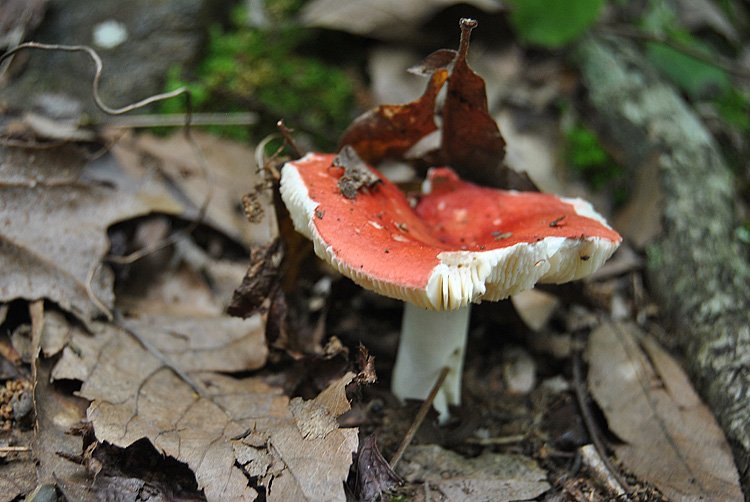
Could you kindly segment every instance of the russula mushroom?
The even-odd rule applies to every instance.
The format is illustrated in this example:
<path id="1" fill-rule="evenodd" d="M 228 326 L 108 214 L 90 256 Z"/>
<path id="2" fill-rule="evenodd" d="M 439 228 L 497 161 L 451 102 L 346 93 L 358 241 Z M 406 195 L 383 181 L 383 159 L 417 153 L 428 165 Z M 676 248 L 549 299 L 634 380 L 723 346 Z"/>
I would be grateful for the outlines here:
<path id="1" fill-rule="evenodd" d="M 425 399 L 443 367 L 449 367 L 448 375 L 433 403 L 442 421 L 448 417 L 448 404 L 460 405 L 460 385 L 471 303 L 500 300 L 541 283 L 561 283 L 584 277 L 599 268 L 613 253 L 622 239 L 587 202 L 540 193 L 506 191 L 482 187 L 461 180 L 450 168 L 430 169 L 421 197 L 413 208 L 403 193 L 376 170 L 362 163 L 379 182 L 360 188 L 354 197 L 344 197 L 339 182 L 345 170 L 334 162 L 335 155 L 313 153 L 283 166 L 280 191 L 297 231 L 313 241 L 316 254 L 362 287 L 406 302 L 398 353 L 392 379 L 392 391 L 400 398 Z"/>

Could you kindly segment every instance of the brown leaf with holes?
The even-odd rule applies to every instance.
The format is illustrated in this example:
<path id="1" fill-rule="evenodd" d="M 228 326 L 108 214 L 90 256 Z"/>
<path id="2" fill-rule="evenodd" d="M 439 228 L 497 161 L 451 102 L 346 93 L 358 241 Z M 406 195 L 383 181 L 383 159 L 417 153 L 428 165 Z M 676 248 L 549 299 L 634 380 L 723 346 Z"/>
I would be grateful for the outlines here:
<path id="1" fill-rule="evenodd" d="M 234 378 L 214 371 L 237 371 L 257 368 L 261 360 L 252 359 L 265 353 L 265 345 L 249 341 L 234 343 L 240 340 L 222 325 L 189 324 L 189 320 L 150 317 L 126 322 L 168 359 L 188 374 L 198 387 L 199 393 L 126 332 L 112 325 L 93 322 L 94 336 L 76 332 L 53 372 L 53 377 L 83 381 L 79 394 L 92 401 L 86 416 L 93 426 L 97 439 L 124 448 L 145 437 L 159 451 L 187 464 L 194 472 L 199 486 L 210 500 L 254 500 L 258 493 L 248 476 L 258 477 L 258 483 L 266 487 L 268 500 L 344 500 L 342 484 L 348 473 L 352 453 L 357 447 L 357 429 L 339 430 L 335 418 L 350 408 L 343 389 L 353 378 L 352 374 L 336 382 L 313 401 L 289 400 L 279 388 L 271 387 L 258 378 Z M 246 320 L 232 319 L 228 321 L 243 324 L 255 333 L 262 330 L 257 315 Z"/>
<path id="2" fill-rule="evenodd" d="M 432 76 L 426 90 L 420 99 L 404 105 L 383 105 L 367 112 L 355 120 L 344 133 L 339 144 L 352 146 L 367 163 L 375 164 L 388 159 L 413 161 L 421 165 L 447 165 L 457 171 L 462 178 L 482 184 L 502 188 L 533 190 L 537 189 L 526 176 L 516 173 L 503 164 L 505 144 L 497 124 L 488 110 L 485 81 L 468 66 L 467 59 L 471 32 L 477 24 L 474 20 L 462 19 L 459 51 L 444 49 L 432 53 L 421 64 L 409 69 L 413 73 Z M 439 110 L 437 97 L 447 79 L 447 93 Z M 436 126 L 436 116 L 440 116 L 441 129 Z"/>
<path id="3" fill-rule="evenodd" d="M 387 159 L 400 159 L 420 140 L 437 130 L 434 118 L 436 99 L 448 76 L 447 69 L 438 69 L 432 74 L 424 94 L 413 102 L 401 105 L 382 105 L 358 117 L 343 134 L 339 142 L 340 147 L 351 145 L 364 161 L 374 164 Z"/>

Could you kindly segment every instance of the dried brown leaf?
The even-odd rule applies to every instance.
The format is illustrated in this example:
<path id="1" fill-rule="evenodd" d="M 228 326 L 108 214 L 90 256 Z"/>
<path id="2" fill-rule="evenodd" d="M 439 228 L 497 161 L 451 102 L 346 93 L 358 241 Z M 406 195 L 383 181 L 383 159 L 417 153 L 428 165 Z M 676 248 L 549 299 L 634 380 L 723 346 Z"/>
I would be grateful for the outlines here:
<path id="1" fill-rule="evenodd" d="M 530 289 L 511 296 L 511 301 L 517 313 L 528 327 L 535 332 L 541 331 L 547 324 L 555 310 L 559 304 L 559 300 L 554 296 L 548 293 L 535 289 Z"/>
<path id="2" fill-rule="evenodd" d="M 244 320 L 227 316 L 215 317 L 200 317 L 144 315 L 137 319 L 125 319 L 124 325 L 145 339 L 173 364 L 186 372 L 211 371 L 238 372 L 258 369 L 264 365 L 268 352 L 264 335 L 264 316 L 256 315 Z M 127 358 L 134 356 L 124 349 L 130 346 L 123 347 L 123 354 L 104 353 L 109 350 L 99 346 L 107 337 L 93 336 L 81 332 L 74 332 L 70 347 L 64 351 L 63 356 L 53 372 L 53 379 L 74 379 L 85 381 L 89 372 L 89 366 L 96 357 Z M 111 335 L 115 329 L 100 324 L 98 328 Z"/>
<path id="3" fill-rule="evenodd" d="M 37 484 L 36 467 L 32 457 L 27 453 L 16 454 L 14 459 L 6 459 L 0 463 L 0 502 L 10 502 L 16 500 L 32 491 Z"/>
<path id="4" fill-rule="evenodd" d="M 417 161 L 423 165 L 447 165 L 457 171 L 462 178 L 490 186 L 523 190 L 538 190 L 529 177 L 511 170 L 504 163 L 505 143 L 496 122 L 489 112 L 484 80 L 471 69 L 466 60 L 470 42 L 470 33 L 477 23 L 470 19 L 461 19 L 461 41 L 458 51 L 438 50 L 412 70 L 418 73 L 431 75 L 430 83 L 420 99 L 404 105 L 382 105 L 358 117 L 343 134 L 339 146 L 351 145 L 364 161 L 375 164 L 388 159 Z M 438 94 L 447 80 L 447 92 L 439 110 L 436 109 Z M 438 129 L 435 119 L 436 114 L 440 116 L 442 127 Z"/>
<path id="5" fill-rule="evenodd" d="M 41 349 L 45 357 L 50 357 L 60 352 L 69 341 L 74 331 L 81 329 L 81 328 L 70 324 L 60 312 L 48 310 L 45 313 L 45 320 L 41 340 Z"/>
<path id="6" fill-rule="evenodd" d="M 352 374 L 334 384 L 313 401 L 296 401 L 293 406 L 279 389 L 270 386 L 255 378 L 238 379 L 207 371 L 217 367 L 216 361 L 202 356 L 218 333 L 208 328 L 194 332 L 183 329 L 173 342 L 182 345 L 181 349 L 166 356 L 184 364 L 203 389 L 199 395 L 126 333 L 109 325 L 96 324 L 96 335 L 75 335 L 54 372 L 54 378 L 71 378 L 82 380 L 81 396 L 93 401 L 87 413 L 98 439 L 123 448 L 145 437 L 160 451 L 185 463 L 194 471 L 199 486 L 210 500 L 253 500 L 258 493 L 249 484 L 248 475 L 264 475 L 258 482 L 266 485 L 268 500 L 344 500 L 342 484 L 347 475 L 352 453 L 357 447 L 357 430 L 338 430 L 334 418 L 348 407 L 343 388 L 352 378 Z M 152 339 L 154 344 L 166 343 L 162 327 L 154 330 L 161 335 Z M 139 325 L 142 334 L 155 333 Z M 306 439 L 298 424 L 306 431 L 312 431 Z M 244 321 L 232 319 L 240 323 L 252 323 L 254 318 Z M 297 499 L 287 498 L 294 493 Z"/>
<path id="7" fill-rule="evenodd" d="M 364 161 L 374 164 L 386 159 L 400 158 L 421 139 L 438 129 L 434 121 L 436 99 L 448 76 L 448 70 L 440 69 L 433 73 L 424 94 L 413 102 L 401 105 L 382 105 L 358 117 L 343 134 L 339 142 L 340 147 L 351 145 Z"/>
<path id="8" fill-rule="evenodd" d="M 113 150 L 117 158 L 133 173 L 143 174 L 155 170 L 168 178 L 173 185 L 178 188 L 183 199 L 189 201 L 183 216 L 189 218 L 195 218 L 210 192 L 211 198 L 206 211 L 206 223 L 210 224 L 248 247 L 268 244 L 276 235 L 276 221 L 272 203 L 272 195 L 270 191 L 257 192 L 255 187 L 262 186 L 264 181 L 254 161 L 254 151 L 246 146 L 203 133 L 193 132 L 193 136 L 201 149 L 209 172 L 202 172 L 200 160 L 183 134 L 178 133 L 164 139 L 145 134 L 126 138 L 118 143 Z M 248 225 L 241 206 L 242 197 L 251 191 L 257 194 L 256 201 L 264 208 L 257 224 Z"/>
<path id="9" fill-rule="evenodd" d="M 124 448 L 143 438 L 148 438 L 158 450 L 188 464 L 194 472 L 199 485 L 210 499 L 254 500 L 256 494 L 235 464 L 230 439 L 252 425 L 242 420 L 235 420 L 210 398 L 218 395 L 231 393 L 235 399 L 252 402 L 270 390 L 251 381 L 244 389 L 229 389 L 215 382 L 211 387 L 212 393 L 208 399 L 198 395 L 155 357 L 146 351 L 128 334 L 110 325 L 96 324 L 97 332 L 95 336 L 75 336 L 53 373 L 54 378 L 69 378 L 83 380 L 80 396 L 93 401 L 87 412 L 88 419 L 93 425 L 98 439 Z"/>
<path id="10" fill-rule="evenodd" d="M 70 434 L 71 429 L 79 427 L 85 418 L 88 401 L 60 391 L 50 383 L 51 361 L 40 361 L 34 392 L 37 421 L 33 444 L 33 455 L 37 463 L 38 482 L 42 483 L 59 484 L 66 496 L 79 501 L 95 501 L 96 497 L 91 490 L 91 485 L 84 466 L 72 462 L 62 457 L 58 453 L 74 456 L 80 454 L 82 449 L 82 440 L 80 436 Z"/>
<path id="11" fill-rule="evenodd" d="M 225 316 L 214 317 L 164 316 L 151 315 L 125 321 L 126 327 L 146 338 L 175 365 L 187 372 L 206 371 L 240 372 L 254 370 L 264 366 L 268 353 L 264 333 L 265 316 L 257 315 L 244 319 Z"/>
<path id="12" fill-rule="evenodd" d="M 352 462 L 352 454 L 358 449 L 358 429 L 339 429 L 335 424 L 335 417 L 350 409 L 345 394 L 345 388 L 354 378 L 354 373 L 348 373 L 325 389 L 317 398 L 311 401 L 291 400 L 290 409 L 293 419 L 272 428 L 270 435 L 270 450 L 274 456 L 286 468 L 273 478 L 268 494 L 268 501 L 302 500 L 307 501 L 329 500 L 342 502 L 346 500 L 343 485 Z"/>
<path id="13" fill-rule="evenodd" d="M 668 497 L 675 500 L 743 500 L 737 472 L 729 446 L 709 409 L 702 403 L 677 363 L 655 342 L 632 325 L 609 323 L 601 326 L 591 334 L 588 347 L 589 371 L 588 382 L 594 397 L 604 412 L 611 430 L 626 443 L 614 447 L 617 456 L 630 471 L 640 478 L 652 483 Z"/>
<path id="14" fill-rule="evenodd" d="M 136 316 L 165 314 L 175 316 L 198 317 L 215 317 L 220 315 L 226 307 L 216 297 L 214 293 L 207 283 L 205 276 L 191 267 L 183 264 L 174 270 L 168 270 L 156 276 L 151 273 L 149 277 L 144 273 L 135 274 L 134 284 L 129 284 L 127 288 L 122 288 L 118 291 L 117 304 L 118 308 L 127 313 Z M 148 281 L 144 288 L 144 281 Z"/>
<path id="15" fill-rule="evenodd" d="M 71 146 L 33 151 L 18 148 L 0 147 L 0 230 L 0 260 L 4 265 L 0 281 L 0 303 L 19 298 L 32 299 L 47 298 L 87 321 L 113 306 L 112 272 L 99 265 L 109 246 L 106 230 L 111 223 L 150 212 L 154 207 L 129 194 L 120 192 L 111 186 L 90 180 L 83 151 Z"/>
<path id="16" fill-rule="evenodd" d="M 461 19 L 461 42 L 448 83 L 447 94 L 442 110 L 443 123 L 442 146 L 443 161 L 457 171 L 462 178 L 484 184 L 497 184 L 498 175 L 504 155 L 505 144 L 495 120 L 489 114 L 484 80 L 471 69 L 466 60 L 468 52 L 471 31 L 476 25 L 476 21 Z"/>
<path id="17" fill-rule="evenodd" d="M 363 439 L 358 453 L 357 466 L 356 491 L 360 500 L 367 501 L 376 500 L 384 494 L 398 486 L 402 482 L 399 477 L 391 468 L 378 449 L 376 436 L 372 434 Z"/>
<path id="18" fill-rule="evenodd" d="M 546 473 L 532 460 L 521 455 L 499 454 L 486 452 L 475 458 L 466 458 L 458 454 L 435 445 L 410 446 L 406 451 L 403 459 L 397 468 L 398 473 L 408 481 L 426 482 L 434 492 L 432 500 L 449 501 L 473 500 L 497 502 L 534 499 L 551 488 L 546 479 Z"/>
<path id="19" fill-rule="evenodd" d="M 417 75 L 430 76 L 435 72 L 441 69 L 446 68 L 456 59 L 458 52 L 451 49 L 439 49 L 426 57 L 420 64 L 412 66 L 406 71 Z"/>
<path id="20" fill-rule="evenodd" d="M 633 184 L 633 191 L 628 202 L 617 214 L 614 221 L 614 225 L 636 249 L 643 249 L 657 238 L 662 232 L 662 220 L 664 196 L 660 179 L 660 172 L 658 162 L 658 156 L 654 156 L 650 161 L 641 165 L 636 174 Z"/>

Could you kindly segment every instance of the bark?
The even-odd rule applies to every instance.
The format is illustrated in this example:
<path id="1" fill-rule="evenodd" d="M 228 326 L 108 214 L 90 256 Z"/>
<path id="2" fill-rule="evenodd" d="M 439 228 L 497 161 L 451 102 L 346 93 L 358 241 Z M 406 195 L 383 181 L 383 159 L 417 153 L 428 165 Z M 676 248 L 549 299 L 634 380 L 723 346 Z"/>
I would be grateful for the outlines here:
<path id="1" fill-rule="evenodd" d="M 662 232 L 647 249 L 647 267 L 651 288 L 671 326 L 671 334 L 684 353 L 689 372 L 702 395 L 717 416 L 732 446 L 746 498 L 750 495 L 750 341 L 750 265 L 734 235 L 737 221 L 733 205 L 734 197 L 733 178 L 712 137 L 676 91 L 659 78 L 637 50 L 621 39 L 589 37 L 580 43 L 574 53 L 589 94 L 588 98 L 604 128 L 606 137 L 624 152 L 625 165 L 632 170 L 655 168 L 662 195 Z"/>

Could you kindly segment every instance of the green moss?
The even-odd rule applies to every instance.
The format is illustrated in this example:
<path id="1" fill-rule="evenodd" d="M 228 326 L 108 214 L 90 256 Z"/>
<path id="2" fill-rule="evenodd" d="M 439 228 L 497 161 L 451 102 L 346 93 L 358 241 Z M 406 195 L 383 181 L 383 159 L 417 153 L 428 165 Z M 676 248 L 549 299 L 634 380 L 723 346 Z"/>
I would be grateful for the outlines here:
<path id="1" fill-rule="evenodd" d="M 737 88 L 733 87 L 727 92 L 716 100 L 716 105 L 720 115 L 723 120 L 743 133 L 750 133 L 750 98 Z"/>
<path id="2" fill-rule="evenodd" d="M 660 247 L 656 245 L 651 245 L 646 248 L 646 253 L 647 265 L 649 269 L 656 269 L 661 267 L 664 263 L 663 253 Z"/>
<path id="3" fill-rule="evenodd" d="M 193 91 L 195 108 L 199 111 L 258 111 L 261 116 L 260 124 L 254 128 L 222 127 L 217 132 L 239 139 L 258 138 L 275 129 L 276 120 L 283 118 L 289 126 L 309 133 L 320 148 L 329 148 L 334 145 L 339 134 L 349 123 L 355 111 L 354 82 L 343 69 L 313 56 L 301 54 L 306 44 L 314 44 L 315 33 L 298 26 L 291 20 L 302 4 L 301 0 L 275 0 L 266 2 L 266 17 L 270 22 L 267 28 L 249 27 L 246 22 L 246 12 L 244 8 L 235 9 L 232 16 L 232 26 L 228 29 L 216 26 L 210 30 L 207 54 L 191 77 L 184 69 L 174 69 L 169 73 L 168 90 L 185 84 Z M 165 105 L 161 111 L 168 112 L 180 111 L 181 105 L 173 102 Z"/>
<path id="4" fill-rule="evenodd" d="M 624 179 L 625 172 L 611 157 L 601 145 L 597 136 L 589 128 L 577 123 L 566 132 L 566 146 L 565 150 L 567 162 L 570 168 L 587 182 L 596 190 L 601 190 L 607 187 L 611 187 L 618 203 L 628 195 L 621 183 Z"/>

